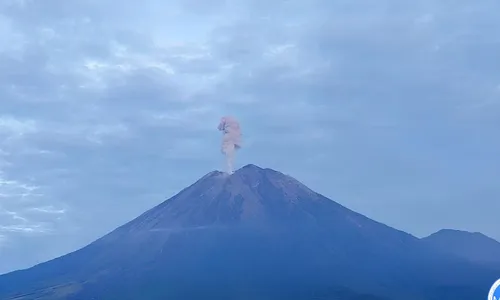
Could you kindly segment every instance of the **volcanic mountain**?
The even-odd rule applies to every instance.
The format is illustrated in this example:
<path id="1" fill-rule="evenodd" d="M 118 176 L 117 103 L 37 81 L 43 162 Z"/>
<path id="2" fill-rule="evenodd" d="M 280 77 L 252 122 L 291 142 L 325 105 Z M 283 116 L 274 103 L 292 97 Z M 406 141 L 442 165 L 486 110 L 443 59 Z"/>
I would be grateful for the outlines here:
<path id="1" fill-rule="evenodd" d="M 173 197 L 78 251 L 28 269 L 0 276 L 0 299 L 81 299 L 117 300 L 136 299 L 154 300 L 235 299 L 364 299 L 369 300 L 416 299 L 479 299 L 487 294 L 487 289 L 500 273 L 455 257 L 450 257 L 432 249 L 416 237 L 374 221 L 343 206 L 311 190 L 293 178 L 276 171 L 248 164 L 231 175 L 216 171 L 211 172 Z"/>

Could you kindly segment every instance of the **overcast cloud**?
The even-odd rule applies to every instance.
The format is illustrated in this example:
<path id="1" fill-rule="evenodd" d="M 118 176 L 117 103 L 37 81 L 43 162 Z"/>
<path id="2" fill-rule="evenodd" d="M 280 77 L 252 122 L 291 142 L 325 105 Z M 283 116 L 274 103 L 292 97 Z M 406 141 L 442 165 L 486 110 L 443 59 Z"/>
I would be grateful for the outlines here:
<path id="1" fill-rule="evenodd" d="M 360 213 L 418 236 L 427 235 L 444 227 L 480 231 L 499 240 L 498 215 L 500 208 L 500 142 L 498 131 L 500 124 L 500 18 L 500 2 L 493 0 L 466 1 L 340 0 L 217 0 L 211 1 L 175 0 L 2 0 L 0 6 L 0 273 L 24 268 L 81 247 L 169 197 L 212 170 L 224 167 L 219 148 L 220 134 L 216 129 L 220 116 L 230 114 L 240 118 L 245 146 L 238 154 L 237 165 L 252 163 L 290 174 L 317 191 Z"/>

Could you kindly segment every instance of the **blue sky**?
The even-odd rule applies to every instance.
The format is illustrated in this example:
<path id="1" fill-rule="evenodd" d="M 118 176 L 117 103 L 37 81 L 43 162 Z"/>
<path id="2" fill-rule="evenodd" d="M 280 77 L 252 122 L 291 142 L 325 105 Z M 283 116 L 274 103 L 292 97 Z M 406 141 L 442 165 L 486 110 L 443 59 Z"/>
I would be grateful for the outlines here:
<path id="1" fill-rule="evenodd" d="M 0 220 L 0 273 L 33 265 L 81 247 L 169 197 L 212 170 L 224 167 L 217 127 L 221 115 L 235 115 L 241 122 L 245 143 L 236 160 L 236 166 L 252 163 L 290 174 L 313 189 L 362 214 L 421 237 L 444 227 L 478 231 L 500 240 L 498 212 L 500 208 L 500 74 L 498 0 L 466 1 L 334 0 L 216 0 L 212 1 L 120 0 L 6 0 L 0 2 Z"/>

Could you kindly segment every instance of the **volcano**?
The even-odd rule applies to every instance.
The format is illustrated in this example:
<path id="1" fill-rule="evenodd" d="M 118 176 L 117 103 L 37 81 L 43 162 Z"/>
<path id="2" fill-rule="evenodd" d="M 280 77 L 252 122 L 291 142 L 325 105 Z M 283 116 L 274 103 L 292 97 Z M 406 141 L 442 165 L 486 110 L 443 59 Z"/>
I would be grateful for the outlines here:
<path id="1" fill-rule="evenodd" d="M 217 171 L 211 172 L 173 197 L 80 250 L 25 270 L 13 272 L 0 277 L 0 299 L 134 300 L 257 299 L 334 299 L 353 300 L 430 299 L 479 299 L 487 294 L 488 288 L 500 273 L 496 270 L 436 251 L 414 236 L 372 220 L 341 205 L 313 191 L 293 178 L 271 169 L 263 169 L 254 165 L 247 165 L 231 175 Z"/>

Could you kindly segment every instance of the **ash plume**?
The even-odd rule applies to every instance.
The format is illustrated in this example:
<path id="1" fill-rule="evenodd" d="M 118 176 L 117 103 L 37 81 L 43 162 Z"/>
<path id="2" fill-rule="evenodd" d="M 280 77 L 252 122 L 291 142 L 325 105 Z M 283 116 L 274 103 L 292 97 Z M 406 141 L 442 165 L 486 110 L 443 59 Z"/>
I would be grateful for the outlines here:
<path id="1" fill-rule="evenodd" d="M 221 152 L 225 155 L 226 159 L 227 169 L 226 169 L 229 174 L 233 174 L 233 167 L 234 157 L 237 150 L 241 148 L 241 134 L 239 122 L 235 118 L 228 116 L 224 116 L 226 117 L 222 117 L 218 127 L 218 130 L 223 132 L 223 136 L 221 148 Z"/>

